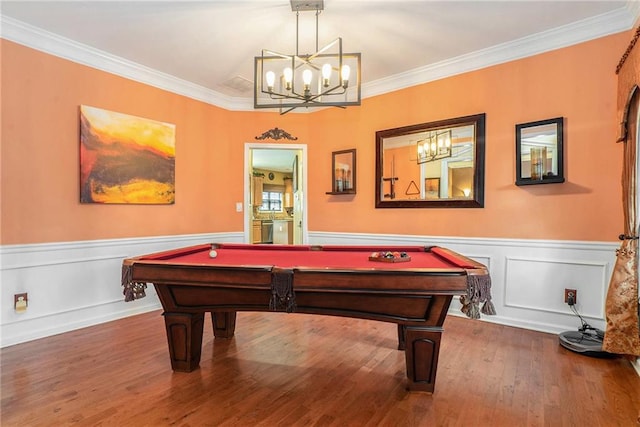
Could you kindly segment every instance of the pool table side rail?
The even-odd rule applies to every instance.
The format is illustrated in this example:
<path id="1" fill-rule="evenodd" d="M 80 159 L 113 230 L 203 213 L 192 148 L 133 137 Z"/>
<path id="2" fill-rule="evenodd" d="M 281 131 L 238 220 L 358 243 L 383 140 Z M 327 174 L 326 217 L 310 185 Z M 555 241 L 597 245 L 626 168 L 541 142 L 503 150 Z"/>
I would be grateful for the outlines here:
<path id="1" fill-rule="evenodd" d="M 166 260 L 179 255 L 182 256 L 191 254 L 211 249 L 211 244 L 201 244 L 197 245 L 191 246 L 190 247 L 174 249 L 153 253 L 129 258 L 124 261 L 130 260 L 134 261 L 139 260 Z"/>
<path id="2" fill-rule="evenodd" d="M 222 286 L 228 288 L 267 290 L 272 287 L 274 272 L 290 274 L 294 277 L 295 291 L 350 293 L 369 292 L 387 293 L 392 292 L 415 296 L 427 294 L 460 295 L 464 313 L 473 318 L 480 318 L 479 313 L 495 314 L 490 294 L 490 278 L 485 266 L 473 260 L 444 248 L 431 246 L 391 246 L 390 248 L 421 250 L 432 253 L 462 267 L 442 268 L 409 268 L 386 270 L 383 264 L 376 265 L 375 269 L 363 268 L 335 269 L 299 266 L 289 269 L 282 269 L 269 265 L 238 265 L 232 266 L 203 264 L 188 262 L 174 262 L 172 258 L 209 250 L 213 247 L 229 247 L 246 248 L 248 244 L 213 244 L 198 245 L 129 258 L 123 261 L 122 282 L 126 302 L 144 297 L 147 283 L 193 286 Z M 294 246 L 303 250 L 323 250 L 321 246 Z M 285 245 L 254 245 L 271 249 L 291 246 Z M 346 247 L 326 246 L 327 250 L 346 250 Z M 363 278 L 368 285 L 362 288 Z M 430 283 L 425 288 L 425 278 Z M 368 246 L 365 250 L 371 250 L 374 246 Z M 460 280 L 452 280 L 455 276 Z"/>
<path id="3" fill-rule="evenodd" d="M 269 265 L 255 266 L 246 265 L 234 266 L 209 265 L 188 263 L 178 263 L 161 260 L 150 260 L 145 259 L 136 261 L 129 260 L 123 268 L 127 270 L 123 277 L 125 286 L 131 283 L 159 283 L 181 284 L 193 286 L 208 286 L 213 285 L 243 288 L 270 288 L 274 273 L 293 275 L 295 289 L 321 289 L 325 291 L 335 290 L 342 292 L 351 289 L 355 292 L 362 290 L 396 291 L 404 291 L 416 293 L 433 293 L 461 295 L 467 291 L 467 284 L 470 271 L 458 268 L 440 268 L 436 269 L 416 268 L 401 270 L 372 270 L 367 268 L 345 269 L 328 269 L 313 267 L 280 268 Z M 368 283 L 366 287 L 361 286 L 363 282 Z"/>

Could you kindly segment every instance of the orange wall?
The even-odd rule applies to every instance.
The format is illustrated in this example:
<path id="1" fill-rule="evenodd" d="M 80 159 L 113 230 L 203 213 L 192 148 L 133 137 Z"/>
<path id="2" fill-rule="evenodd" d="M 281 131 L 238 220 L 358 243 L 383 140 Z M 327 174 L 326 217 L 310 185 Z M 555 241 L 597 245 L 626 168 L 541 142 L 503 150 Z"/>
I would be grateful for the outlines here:
<path id="1" fill-rule="evenodd" d="M 574 46 L 452 77 L 364 100 L 361 107 L 343 111 L 325 110 L 314 113 L 313 136 L 325 141 L 321 159 L 329 159 L 332 150 L 357 148 L 357 195 L 351 199 L 341 196 L 321 196 L 317 184 L 327 188 L 331 179 L 328 161 L 312 174 L 309 229 L 316 231 L 372 232 L 396 234 L 604 241 L 614 241 L 622 230 L 621 194 L 620 183 L 622 147 L 616 143 L 616 81 L 615 68 L 631 37 L 630 31 Z M 375 209 L 375 131 L 473 114 L 486 112 L 486 150 L 485 209 Z M 515 124 L 551 118 L 565 116 L 565 183 L 515 187 Z"/>
<path id="2" fill-rule="evenodd" d="M 361 107 L 321 110 L 307 115 L 228 111 L 2 40 L 1 209 L 1 244 L 15 244 L 236 231 L 243 230 L 243 214 L 235 212 L 235 203 L 243 200 L 244 142 L 256 142 L 254 137 L 276 126 L 300 137 L 296 142 L 308 144 L 308 214 L 310 231 L 331 231 L 479 237 L 500 237 L 612 241 L 621 232 L 622 218 L 620 197 L 621 147 L 616 144 L 616 65 L 630 38 L 630 31 L 582 44 L 364 100 Z M 375 130 L 487 112 L 485 209 L 374 209 Z M 83 104 L 176 124 L 176 205 L 95 205 L 79 203 L 78 107 Z M 566 184 L 515 187 L 515 123 L 565 116 Z M 353 196 L 326 196 L 331 187 L 331 151 L 357 148 L 357 194 Z"/>
<path id="3" fill-rule="evenodd" d="M 1 174 L 2 219 L 1 230 L 2 244 L 13 244 L 199 233 L 242 230 L 242 213 L 235 213 L 235 202 L 243 201 L 243 144 L 273 126 L 269 118 L 278 117 L 275 113 L 232 112 L 30 49 L 2 39 L 2 139 Z M 174 205 L 104 205 L 79 203 L 79 108 L 81 104 L 176 124 L 176 201 Z M 307 135 L 306 116 L 290 115 L 285 120 L 287 130 L 303 136 Z"/>

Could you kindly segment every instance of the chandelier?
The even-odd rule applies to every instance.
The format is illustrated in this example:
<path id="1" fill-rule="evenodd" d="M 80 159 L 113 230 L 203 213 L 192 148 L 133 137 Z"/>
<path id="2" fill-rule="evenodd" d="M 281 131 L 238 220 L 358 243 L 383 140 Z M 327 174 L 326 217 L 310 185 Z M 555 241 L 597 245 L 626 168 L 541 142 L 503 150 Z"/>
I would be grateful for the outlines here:
<path id="1" fill-rule="evenodd" d="M 318 16 L 324 8 L 324 0 L 290 0 L 292 11 L 296 12 L 296 50 L 294 55 L 279 53 L 263 49 L 260 56 L 254 58 L 254 108 L 279 108 L 282 115 L 298 107 L 323 107 L 330 106 L 344 108 L 361 104 L 360 53 L 344 53 L 342 47 L 342 39 L 338 38 L 322 48 L 318 49 Z M 315 41 L 315 54 L 299 54 L 299 11 L 315 11 L 316 28 Z"/>
<path id="2" fill-rule="evenodd" d="M 450 129 L 440 132 L 436 131 L 427 133 L 425 139 L 417 140 L 417 163 L 419 164 L 439 160 L 447 157 L 451 157 L 452 153 L 451 146 L 451 141 L 452 133 Z"/>

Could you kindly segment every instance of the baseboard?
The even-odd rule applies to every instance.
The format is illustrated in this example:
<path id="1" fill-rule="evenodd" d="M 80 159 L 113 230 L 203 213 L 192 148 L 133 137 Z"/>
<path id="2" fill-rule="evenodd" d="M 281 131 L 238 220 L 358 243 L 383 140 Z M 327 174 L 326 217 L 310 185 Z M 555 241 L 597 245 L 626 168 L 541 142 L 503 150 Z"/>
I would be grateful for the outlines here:
<path id="1" fill-rule="evenodd" d="M 27 319 L 2 325 L 2 347 L 14 345 L 80 329 L 152 311 L 161 309 L 161 305 L 158 299 L 154 295 L 149 299 L 130 307 L 124 307 L 124 303 L 120 301 L 89 308 L 79 308 L 59 313 L 55 313 L 37 318 Z M 91 309 L 101 308 L 103 312 L 97 315 L 91 312 Z"/>

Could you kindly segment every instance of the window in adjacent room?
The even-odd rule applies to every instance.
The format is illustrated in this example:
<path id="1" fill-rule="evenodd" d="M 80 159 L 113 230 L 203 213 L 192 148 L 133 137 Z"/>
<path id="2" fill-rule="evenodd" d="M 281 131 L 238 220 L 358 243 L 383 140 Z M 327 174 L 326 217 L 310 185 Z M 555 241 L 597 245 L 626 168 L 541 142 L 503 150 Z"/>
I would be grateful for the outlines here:
<path id="1" fill-rule="evenodd" d="M 259 211 L 266 212 L 282 212 L 282 207 L 283 193 L 275 191 L 264 191 L 262 194 L 262 204 Z"/>

